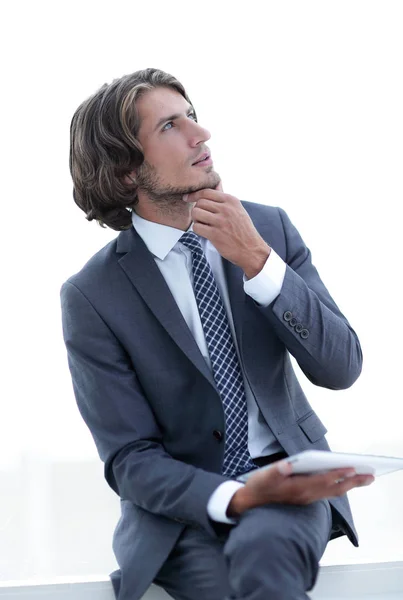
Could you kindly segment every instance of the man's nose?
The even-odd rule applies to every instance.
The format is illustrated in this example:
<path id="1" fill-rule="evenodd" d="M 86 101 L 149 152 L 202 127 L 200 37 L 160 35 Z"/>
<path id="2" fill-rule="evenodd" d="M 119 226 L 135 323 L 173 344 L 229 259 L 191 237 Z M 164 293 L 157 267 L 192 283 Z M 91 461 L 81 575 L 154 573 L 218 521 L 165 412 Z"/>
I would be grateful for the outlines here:
<path id="1" fill-rule="evenodd" d="M 194 128 L 196 125 L 196 128 L 192 130 L 192 132 L 190 138 L 190 143 L 192 146 L 196 146 L 200 144 L 201 142 L 205 142 L 209 140 L 211 137 L 211 133 L 205 128 L 201 126 L 197 123 L 195 122 L 193 126 Z"/>

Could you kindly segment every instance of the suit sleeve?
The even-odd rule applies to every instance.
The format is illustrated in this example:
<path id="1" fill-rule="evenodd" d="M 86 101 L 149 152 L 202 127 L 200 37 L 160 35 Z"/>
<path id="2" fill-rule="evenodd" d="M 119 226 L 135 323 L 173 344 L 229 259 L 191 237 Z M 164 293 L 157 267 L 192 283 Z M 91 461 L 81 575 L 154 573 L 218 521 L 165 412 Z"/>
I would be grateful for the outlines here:
<path id="1" fill-rule="evenodd" d="M 311 254 L 299 233 L 283 209 L 278 208 L 286 242 L 286 270 L 280 293 L 268 307 L 256 305 L 257 309 L 269 320 L 277 334 L 297 361 L 300 367 L 309 380 L 315 385 L 335 390 L 348 388 L 355 382 L 361 373 L 363 360 L 361 347 L 357 335 L 345 317 L 341 312 L 322 281 L 316 268 L 312 263 Z"/>
<path id="2" fill-rule="evenodd" d="M 66 281 L 61 290 L 63 332 L 74 391 L 79 410 L 93 437 L 100 457 L 105 464 L 105 478 L 112 489 L 122 498 L 148 511 L 177 521 L 204 529 L 214 536 L 216 531 L 207 511 L 208 500 L 217 487 L 229 479 L 216 473 L 211 473 L 176 460 L 165 451 L 162 440 L 162 434 L 143 392 L 129 357 L 115 336 L 88 300 L 77 287 Z"/>

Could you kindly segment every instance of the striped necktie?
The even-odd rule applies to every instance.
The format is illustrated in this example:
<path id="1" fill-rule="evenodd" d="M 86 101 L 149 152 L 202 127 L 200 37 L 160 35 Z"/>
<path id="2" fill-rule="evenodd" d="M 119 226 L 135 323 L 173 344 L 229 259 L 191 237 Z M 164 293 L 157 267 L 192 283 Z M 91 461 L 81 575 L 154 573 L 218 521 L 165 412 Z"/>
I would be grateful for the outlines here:
<path id="1" fill-rule="evenodd" d="M 211 361 L 214 379 L 222 400 L 224 410 L 226 430 L 223 470 L 224 475 L 232 477 L 250 470 L 256 466 L 252 461 L 248 448 L 248 418 L 245 391 L 240 366 L 224 306 L 210 267 L 202 249 L 198 236 L 193 232 L 187 232 L 178 240 L 192 251 L 192 265 L 194 280 L 194 292 L 202 324 Z"/>

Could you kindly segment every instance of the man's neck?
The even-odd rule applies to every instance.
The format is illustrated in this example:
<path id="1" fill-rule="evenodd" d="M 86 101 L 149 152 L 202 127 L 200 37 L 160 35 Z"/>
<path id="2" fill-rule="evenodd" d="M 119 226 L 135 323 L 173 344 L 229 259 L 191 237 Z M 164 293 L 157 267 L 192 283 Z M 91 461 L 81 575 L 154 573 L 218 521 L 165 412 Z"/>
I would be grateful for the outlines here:
<path id="1" fill-rule="evenodd" d="M 183 231 L 187 231 L 192 221 L 191 212 L 193 205 L 183 202 L 183 206 L 174 206 L 170 207 L 147 203 L 139 201 L 135 208 L 135 212 L 144 219 L 157 223 L 178 229 Z"/>

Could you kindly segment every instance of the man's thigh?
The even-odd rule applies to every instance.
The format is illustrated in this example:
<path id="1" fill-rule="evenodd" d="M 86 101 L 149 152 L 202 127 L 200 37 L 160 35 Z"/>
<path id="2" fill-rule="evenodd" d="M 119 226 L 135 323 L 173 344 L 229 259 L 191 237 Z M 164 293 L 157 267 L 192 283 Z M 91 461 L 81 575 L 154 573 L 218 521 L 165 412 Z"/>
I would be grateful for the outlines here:
<path id="1" fill-rule="evenodd" d="M 185 528 L 175 547 L 153 582 L 161 586 L 176 600 L 219 600 L 248 597 L 248 587 L 253 586 L 257 598 L 269 591 L 274 594 L 274 585 L 287 586 L 292 577 L 294 590 L 297 577 L 300 592 L 296 592 L 295 598 L 304 598 L 303 591 L 311 588 L 316 580 L 319 561 L 326 547 L 331 527 L 331 510 L 327 500 L 305 506 L 279 505 L 268 505 L 249 510 L 241 518 L 238 524 L 229 530 L 229 534 L 216 539 L 205 532 L 189 527 Z"/>

